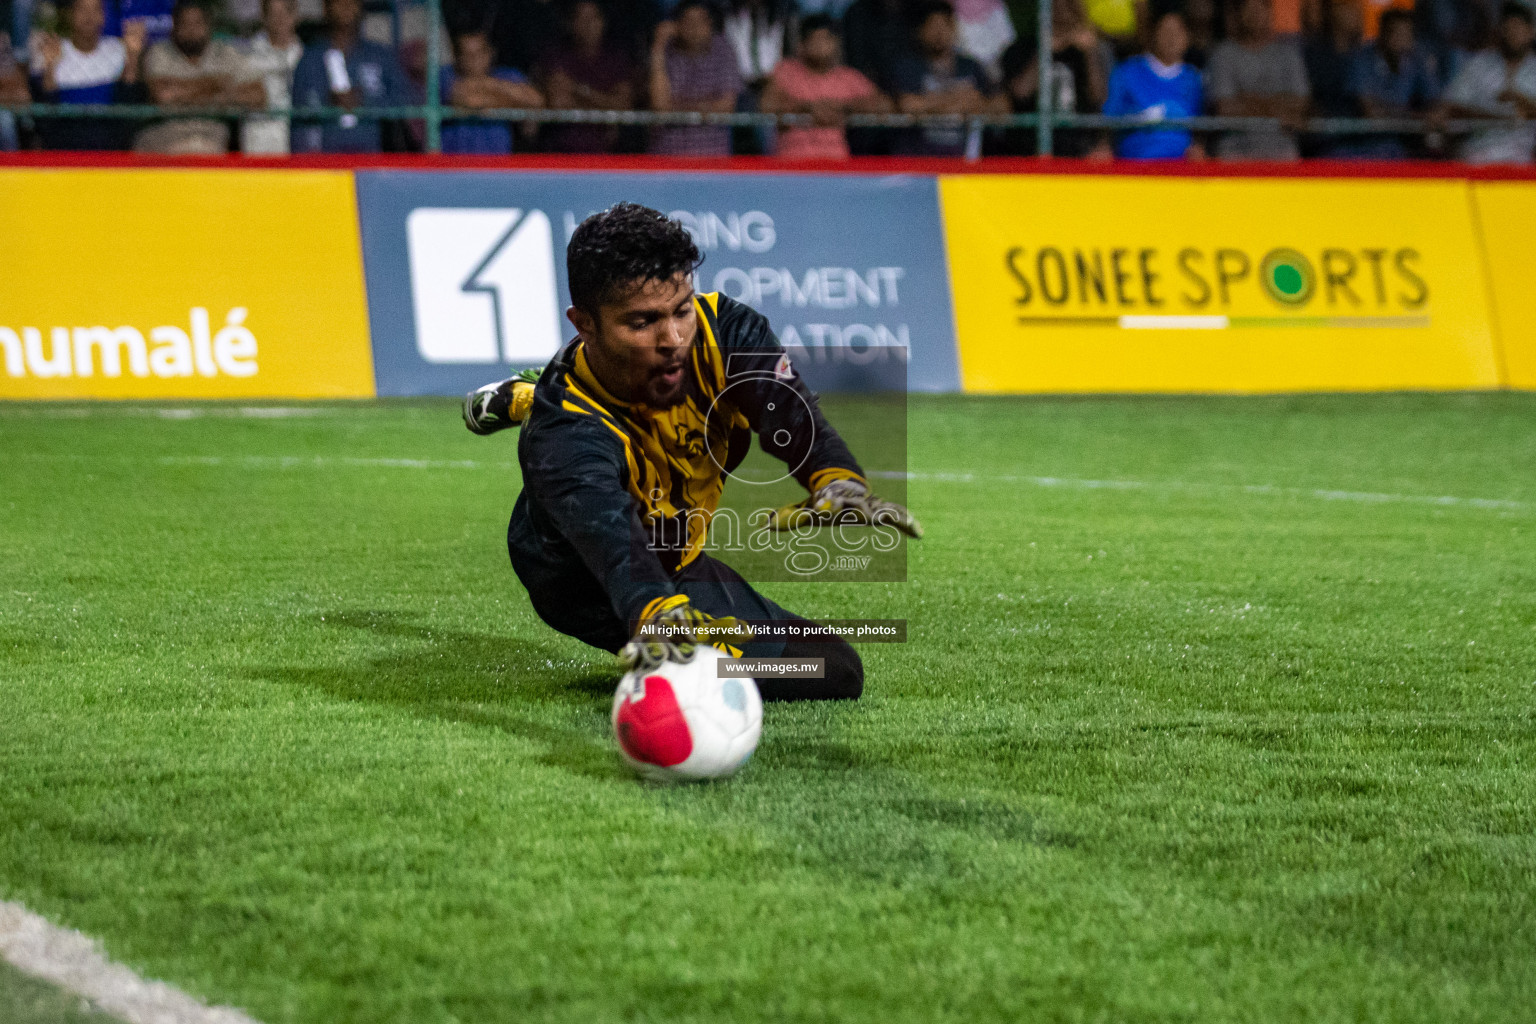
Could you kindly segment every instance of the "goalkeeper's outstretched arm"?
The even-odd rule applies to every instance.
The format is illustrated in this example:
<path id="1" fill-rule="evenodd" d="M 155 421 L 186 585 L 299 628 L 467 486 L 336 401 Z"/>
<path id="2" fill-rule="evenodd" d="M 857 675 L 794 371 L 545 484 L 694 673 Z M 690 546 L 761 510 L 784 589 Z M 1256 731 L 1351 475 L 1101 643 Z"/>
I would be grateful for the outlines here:
<path id="1" fill-rule="evenodd" d="M 822 413 L 818 400 L 791 365 L 785 351 L 763 314 L 723 296 L 718 299 L 717 337 L 725 359 L 728 382 L 764 451 L 794 468 L 795 477 L 809 493 L 806 500 L 772 511 L 767 526 L 777 530 L 838 522 L 856 525 L 889 525 L 914 538 L 922 537 L 922 526 L 905 507 L 872 495 L 863 471 L 839 434 Z"/>

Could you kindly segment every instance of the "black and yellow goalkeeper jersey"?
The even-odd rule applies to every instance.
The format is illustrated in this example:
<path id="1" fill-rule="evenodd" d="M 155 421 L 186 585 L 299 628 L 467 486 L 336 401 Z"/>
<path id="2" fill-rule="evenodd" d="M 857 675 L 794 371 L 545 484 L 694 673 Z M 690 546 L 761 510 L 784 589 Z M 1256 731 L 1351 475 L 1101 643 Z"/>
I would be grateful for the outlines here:
<path id="1" fill-rule="evenodd" d="M 840 478 L 862 478 L 862 471 L 792 366 L 764 316 L 716 292 L 695 297 L 699 326 L 684 379 L 684 399 L 665 410 L 621 401 L 606 392 L 591 373 L 579 340 L 568 343 L 542 373 L 518 444 L 524 483 L 508 534 L 515 565 L 538 606 L 537 587 L 599 583 L 621 621 L 634 622 L 648 601 L 676 593 L 671 577 L 700 555 L 727 476 L 746 456 L 755 433 L 763 450 L 785 462 L 808 491 Z"/>

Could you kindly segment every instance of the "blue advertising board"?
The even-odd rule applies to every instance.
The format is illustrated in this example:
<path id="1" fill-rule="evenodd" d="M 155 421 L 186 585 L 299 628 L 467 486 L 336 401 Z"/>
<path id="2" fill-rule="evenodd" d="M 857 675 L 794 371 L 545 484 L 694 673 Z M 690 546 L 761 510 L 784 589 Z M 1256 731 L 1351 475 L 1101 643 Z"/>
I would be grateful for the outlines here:
<path id="1" fill-rule="evenodd" d="M 958 363 L 936 180 L 917 176 L 866 177 L 775 174 L 360 171 L 356 175 L 377 388 L 379 395 L 459 394 L 522 367 L 543 364 L 573 332 L 563 317 L 569 300 L 563 254 L 570 235 L 585 216 L 624 200 L 643 203 L 676 217 L 692 232 L 706 258 L 696 277 L 700 291 L 719 291 L 764 312 L 808 383 L 819 390 L 959 390 Z"/>

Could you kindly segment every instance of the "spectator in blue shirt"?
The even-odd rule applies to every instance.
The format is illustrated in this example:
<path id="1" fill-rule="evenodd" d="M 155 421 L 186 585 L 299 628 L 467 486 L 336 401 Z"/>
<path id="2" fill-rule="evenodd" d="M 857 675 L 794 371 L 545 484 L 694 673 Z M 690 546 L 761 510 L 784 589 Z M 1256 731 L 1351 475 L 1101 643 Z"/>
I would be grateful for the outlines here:
<path id="1" fill-rule="evenodd" d="M 1121 63 L 1111 74 L 1104 114 L 1118 116 L 1132 115 L 1152 122 L 1200 115 L 1203 107 L 1203 93 L 1200 73 L 1184 61 L 1189 45 L 1189 35 L 1182 13 L 1167 10 L 1155 22 L 1150 51 Z M 1147 130 L 1134 131 L 1122 136 L 1116 146 L 1116 154 L 1123 159 L 1178 159 L 1186 157 L 1204 158 L 1204 148 L 1184 129 Z"/>
<path id="2" fill-rule="evenodd" d="M 1349 89 L 1358 99 L 1366 117 L 1397 118 L 1426 113 L 1437 103 L 1440 91 L 1437 63 L 1433 56 L 1417 45 L 1413 12 L 1401 9 L 1391 9 L 1382 14 L 1376 44 L 1357 53 L 1350 70 Z"/>
<path id="3" fill-rule="evenodd" d="M 1416 45 L 1413 12 L 1392 8 L 1382 14 L 1376 44 L 1359 50 L 1351 66 L 1348 83 L 1349 92 L 1356 97 L 1365 116 L 1373 118 L 1408 118 L 1425 115 L 1438 103 L 1440 91 L 1435 58 Z M 1374 136 L 1353 155 L 1384 159 L 1398 159 L 1408 156 L 1414 137 Z"/>
<path id="4" fill-rule="evenodd" d="M 442 68 L 440 94 L 444 103 L 467 109 L 523 109 L 544 107 L 544 96 L 517 70 L 496 66 L 496 55 L 488 35 L 483 29 L 459 34 L 454 43 L 455 66 Z M 512 151 L 512 133 L 509 122 L 461 119 L 444 122 L 441 139 L 443 153 L 505 155 Z"/>
<path id="5" fill-rule="evenodd" d="M 297 111 L 332 106 L 353 110 L 360 107 L 407 106 L 411 93 L 392 49 L 359 36 L 363 12 L 361 0 L 325 0 L 327 36 L 318 43 L 307 47 L 294 72 L 293 109 Z M 292 147 L 294 152 L 355 153 L 375 153 L 381 151 L 382 135 L 379 120 L 348 113 L 336 120 L 300 122 L 296 115 Z"/>

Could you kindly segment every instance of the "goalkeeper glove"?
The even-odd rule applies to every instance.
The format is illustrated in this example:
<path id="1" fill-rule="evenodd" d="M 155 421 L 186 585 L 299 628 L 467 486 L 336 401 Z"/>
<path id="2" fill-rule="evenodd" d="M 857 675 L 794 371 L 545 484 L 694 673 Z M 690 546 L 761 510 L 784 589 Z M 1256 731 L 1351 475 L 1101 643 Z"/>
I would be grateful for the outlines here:
<path id="1" fill-rule="evenodd" d="M 511 378 L 484 386 L 466 395 L 463 405 L 463 418 L 467 428 L 476 434 L 485 435 L 522 424 L 531 410 L 535 386 L 542 372 L 538 367 L 523 371 Z"/>
<path id="2" fill-rule="evenodd" d="M 649 671 L 668 661 L 686 663 L 692 660 L 699 645 L 713 645 L 733 654 L 740 653 L 731 646 L 744 644 L 753 638 L 753 628 L 734 617 L 713 617 L 692 605 L 686 595 L 680 594 L 651 601 L 636 626 L 633 639 L 617 652 L 619 659 L 628 671 Z"/>
<path id="3" fill-rule="evenodd" d="M 888 525 L 915 539 L 923 536 L 923 527 L 904 506 L 874 496 L 863 481 L 856 479 L 839 479 L 826 484 L 802 501 L 773 510 L 767 525 L 772 530 L 788 530 L 804 524 L 829 525 L 840 523 L 855 525 Z"/>

